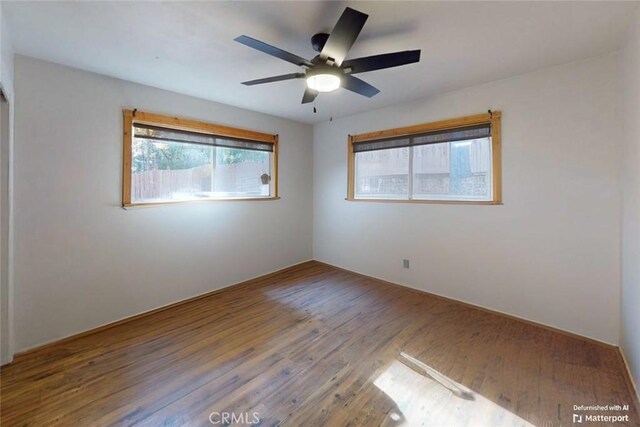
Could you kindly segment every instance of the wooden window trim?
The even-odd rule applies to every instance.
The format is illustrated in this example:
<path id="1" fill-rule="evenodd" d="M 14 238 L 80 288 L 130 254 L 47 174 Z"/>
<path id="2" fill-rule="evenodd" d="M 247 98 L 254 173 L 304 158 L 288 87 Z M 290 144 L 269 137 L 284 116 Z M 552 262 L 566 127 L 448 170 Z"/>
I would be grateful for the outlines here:
<path id="1" fill-rule="evenodd" d="M 348 160 L 347 165 L 348 169 L 347 190 L 346 201 L 363 202 L 400 203 L 445 204 L 472 205 L 502 205 L 502 178 L 501 155 L 501 111 L 495 111 L 490 114 L 486 113 L 427 123 L 348 136 Z M 493 194 L 493 200 L 487 201 L 442 200 L 384 199 L 373 199 L 355 198 L 355 154 L 353 148 L 354 143 L 404 136 L 410 136 L 427 132 L 450 129 L 486 123 L 490 123 L 492 127 L 492 170 L 493 178 L 492 182 Z"/>
<path id="2" fill-rule="evenodd" d="M 123 109 L 123 116 L 124 139 L 123 146 L 123 171 L 122 204 L 125 207 L 171 205 L 175 204 L 217 202 L 240 201 L 267 201 L 280 199 L 278 189 L 278 160 L 279 138 L 278 134 L 269 134 L 256 131 L 215 124 L 189 119 L 128 109 Z M 236 138 L 240 139 L 273 144 L 273 165 L 274 195 L 269 197 L 209 199 L 159 202 L 143 202 L 133 203 L 131 199 L 133 127 L 134 123 L 160 126 L 177 130 L 196 131 L 221 137 Z"/>

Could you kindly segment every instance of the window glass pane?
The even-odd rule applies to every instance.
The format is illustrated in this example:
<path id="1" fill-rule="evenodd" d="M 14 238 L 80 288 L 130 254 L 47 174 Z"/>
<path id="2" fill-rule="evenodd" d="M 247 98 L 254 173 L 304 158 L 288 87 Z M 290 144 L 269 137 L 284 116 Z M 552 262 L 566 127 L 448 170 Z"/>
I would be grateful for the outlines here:
<path id="1" fill-rule="evenodd" d="M 266 197 L 271 195 L 271 161 L 272 153 L 268 152 L 175 142 L 151 140 L 134 137 L 132 149 L 132 199 L 133 203 L 191 200 L 218 198 Z"/>
<path id="2" fill-rule="evenodd" d="M 360 152 L 355 154 L 355 198 L 361 198 L 402 199 L 408 199 L 409 149 L 409 147 L 400 148 L 374 151 Z"/>
<path id="3" fill-rule="evenodd" d="M 264 197 L 270 195 L 270 161 L 271 153 L 261 151 L 216 147 L 216 159 L 213 177 L 213 197 Z"/>
<path id="4" fill-rule="evenodd" d="M 413 169 L 412 198 L 416 199 L 439 200 L 492 200 L 491 149 L 491 138 L 482 138 L 473 140 L 418 146 L 413 147 Z"/>

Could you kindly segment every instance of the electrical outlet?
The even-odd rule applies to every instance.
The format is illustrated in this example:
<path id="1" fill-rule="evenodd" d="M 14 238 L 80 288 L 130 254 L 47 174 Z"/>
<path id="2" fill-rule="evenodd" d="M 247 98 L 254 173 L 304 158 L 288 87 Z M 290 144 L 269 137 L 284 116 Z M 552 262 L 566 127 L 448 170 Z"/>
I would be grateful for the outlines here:
<path id="1" fill-rule="evenodd" d="M 410 268 L 410 261 L 408 259 L 404 259 L 403 262 L 403 268 L 408 269 Z"/>

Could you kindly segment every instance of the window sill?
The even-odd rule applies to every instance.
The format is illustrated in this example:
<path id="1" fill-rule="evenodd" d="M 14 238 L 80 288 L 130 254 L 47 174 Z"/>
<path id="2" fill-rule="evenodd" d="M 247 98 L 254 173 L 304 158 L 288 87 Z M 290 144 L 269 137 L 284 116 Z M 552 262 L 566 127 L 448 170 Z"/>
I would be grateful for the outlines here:
<path id="1" fill-rule="evenodd" d="M 346 201 L 355 202 L 369 202 L 392 203 L 405 203 L 428 204 L 441 204 L 464 205 L 503 205 L 502 201 L 473 201 L 451 200 L 418 200 L 396 199 L 372 199 L 350 198 L 345 198 Z"/>
<path id="2" fill-rule="evenodd" d="M 190 204 L 201 204 L 206 203 L 248 201 L 271 201 L 278 200 L 281 198 L 279 197 L 265 197 L 243 198 L 210 199 L 194 200 L 171 201 L 161 202 L 152 202 L 130 203 L 123 203 L 122 206 L 125 209 L 142 207 L 161 206 L 167 205 Z"/>

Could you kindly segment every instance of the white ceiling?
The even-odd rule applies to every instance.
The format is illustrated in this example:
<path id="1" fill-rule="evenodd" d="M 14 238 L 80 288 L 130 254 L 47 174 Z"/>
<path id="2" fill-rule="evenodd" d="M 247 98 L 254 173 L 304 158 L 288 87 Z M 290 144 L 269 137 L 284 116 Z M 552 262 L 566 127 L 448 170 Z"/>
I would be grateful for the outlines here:
<path id="1" fill-rule="evenodd" d="M 74 67 L 299 121 L 313 123 L 439 93 L 495 80 L 558 64 L 617 50 L 630 17 L 639 2 L 271 2 L 2 2 L 16 52 Z M 236 36 L 245 34 L 308 58 L 315 56 L 308 39 L 316 32 L 330 31 L 346 5 L 371 15 L 347 58 L 411 49 L 422 49 L 421 63 L 357 75 L 382 91 L 371 100 L 342 89 L 329 94 L 320 94 L 316 102 L 318 113 L 313 113 L 313 106 L 300 104 L 305 85 L 303 80 L 280 82 L 251 87 L 240 85 L 241 81 L 299 71 L 298 67 L 234 42 Z"/>

